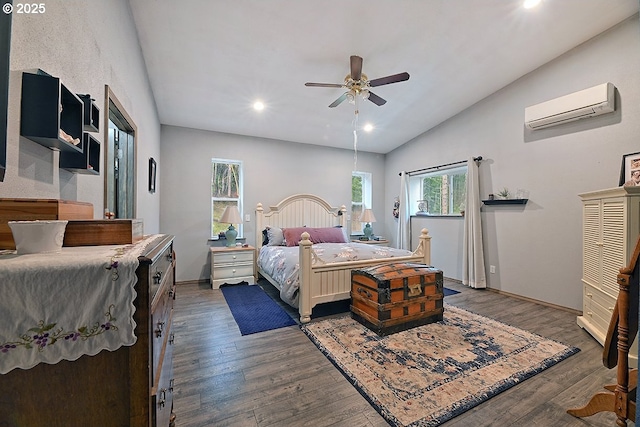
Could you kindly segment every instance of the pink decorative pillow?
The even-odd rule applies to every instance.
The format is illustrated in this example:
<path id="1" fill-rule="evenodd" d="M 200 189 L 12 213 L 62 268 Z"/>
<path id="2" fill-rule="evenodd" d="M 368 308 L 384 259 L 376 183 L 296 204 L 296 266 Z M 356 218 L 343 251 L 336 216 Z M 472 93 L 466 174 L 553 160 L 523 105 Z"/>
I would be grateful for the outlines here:
<path id="1" fill-rule="evenodd" d="M 309 232 L 311 228 L 301 227 L 296 227 L 292 228 L 282 228 L 283 232 L 285 241 L 287 246 L 291 247 L 292 246 L 298 246 L 301 239 L 301 234 L 304 232 Z"/>
<path id="2" fill-rule="evenodd" d="M 309 229 L 310 239 L 313 243 L 346 243 L 344 234 L 342 228 L 332 227 L 327 227 L 325 228 L 313 228 Z"/>
<path id="3" fill-rule="evenodd" d="M 309 233 L 311 242 L 314 243 L 346 243 L 345 236 L 342 228 L 334 227 L 323 227 L 319 228 L 307 227 L 296 227 L 294 228 L 284 228 L 283 232 L 287 247 L 288 246 L 298 246 L 301 239 L 301 235 L 305 232 Z"/>

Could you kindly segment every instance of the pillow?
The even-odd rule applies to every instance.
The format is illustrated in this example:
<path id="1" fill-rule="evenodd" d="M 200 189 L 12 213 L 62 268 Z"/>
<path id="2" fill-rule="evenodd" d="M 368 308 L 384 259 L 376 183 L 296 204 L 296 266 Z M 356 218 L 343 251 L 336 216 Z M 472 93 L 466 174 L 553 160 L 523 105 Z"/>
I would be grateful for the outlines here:
<path id="1" fill-rule="evenodd" d="M 298 246 L 301 239 L 301 234 L 304 232 L 310 232 L 311 228 L 301 227 L 295 227 L 293 228 L 285 228 L 282 230 L 284 235 L 284 239 L 287 246 L 291 247 L 292 246 Z"/>
<path id="2" fill-rule="evenodd" d="M 267 246 L 285 246 L 285 237 L 283 233 L 283 230 L 277 227 L 267 227 L 266 230 L 267 232 L 268 242 Z"/>
<path id="3" fill-rule="evenodd" d="M 345 239 L 345 235 L 342 228 L 330 227 L 324 228 L 311 228 L 309 231 L 310 236 L 310 240 L 314 243 L 346 243 L 349 241 Z"/>
<path id="4" fill-rule="evenodd" d="M 341 230 L 343 234 L 345 244 L 346 242 L 347 244 L 350 240 L 350 237 L 347 232 L 347 228 L 340 225 L 335 226 L 335 227 Z"/>
<path id="5" fill-rule="evenodd" d="M 307 227 L 297 227 L 295 228 L 287 228 L 283 229 L 285 240 L 287 246 L 298 246 L 301 239 L 301 233 L 308 232 L 312 243 L 346 243 L 348 241 L 342 228 L 334 227 L 317 228 Z"/>
<path id="6" fill-rule="evenodd" d="M 265 228 L 262 232 L 263 239 L 262 244 L 262 246 L 267 246 L 269 242 L 269 239 L 267 229 Z"/>

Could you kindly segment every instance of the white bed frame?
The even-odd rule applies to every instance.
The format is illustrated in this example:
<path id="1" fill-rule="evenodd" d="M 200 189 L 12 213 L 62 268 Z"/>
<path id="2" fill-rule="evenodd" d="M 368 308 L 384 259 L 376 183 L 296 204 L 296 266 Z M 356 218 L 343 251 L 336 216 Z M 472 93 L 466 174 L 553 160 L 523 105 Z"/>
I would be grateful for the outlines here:
<path id="1" fill-rule="evenodd" d="M 418 246 L 411 256 L 333 263 L 325 263 L 314 257 L 312 246 L 308 233 L 303 233 L 300 244 L 299 297 L 299 310 L 301 323 L 309 322 L 313 306 L 322 303 L 350 299 L 351 279 L 351 270 L 394 262 L 415 262 L 430 265 L 430 251 L 431 239 L 426 228 L 422 230 Z M 286 198 L 271 208 L 269 212 L 265 213 L 262 204 L 258 203 L 256 209 L 256 246 L 259 252 L 263 239 L 262 231 L 268 226 L 283 228 L 290 227 L 320 227 L 347 226 L 346 207 L 337 208 L 333 207 L 320 197 L 309 194 L 298 194 Z M 280 290 L 280 285 L 272 278 L 258 267 L 258 273 Z"/>

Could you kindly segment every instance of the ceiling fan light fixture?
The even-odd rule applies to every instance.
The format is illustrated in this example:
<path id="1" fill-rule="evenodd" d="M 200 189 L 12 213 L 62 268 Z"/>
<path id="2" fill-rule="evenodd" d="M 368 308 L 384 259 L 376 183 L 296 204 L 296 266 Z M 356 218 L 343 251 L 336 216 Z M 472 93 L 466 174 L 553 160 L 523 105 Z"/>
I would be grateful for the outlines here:
<path id="1" fill-rule="evenodd" d="M 369 91 L 365 89 L 360 92 L 363 99 L 365 99 L 365 100 L 369 98 Z"/>
<path id="2" fill-rule="evenodd" d="M 346 94 L 347 98 L 347 101 L 352 104 L 354 104 L 356 99 L 357 93 L 354 89 L 352 89 Z"/>

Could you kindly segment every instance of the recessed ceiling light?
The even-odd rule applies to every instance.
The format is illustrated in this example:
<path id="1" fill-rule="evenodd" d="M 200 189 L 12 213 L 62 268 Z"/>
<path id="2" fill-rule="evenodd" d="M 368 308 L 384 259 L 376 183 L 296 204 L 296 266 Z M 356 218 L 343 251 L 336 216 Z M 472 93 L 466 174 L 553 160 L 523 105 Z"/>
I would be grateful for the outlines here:
<path id="1" fill-rule="evenodd" d="M 363 129 L 367 132 L 371 132 L 373 129 L 373 125 L 370 123 L 368 123 L 364 125 Z"/>
<path id="2" fill-rule="evenodd" d="M 530 9 L 535 7 L 540 4 L 541 0 L 524 0 L 523 7 L 527 9 Z"/>
<path id="3" fill-rule="evenodd" d="M 264 103 L 261 101 L 256 101 L 255 103 L 254 101 L 253 108 L 257 111 L 262 111 L 265 107 Z"/>

